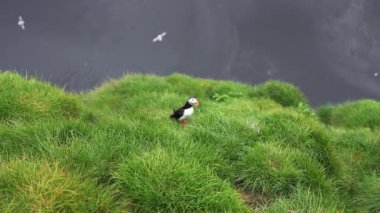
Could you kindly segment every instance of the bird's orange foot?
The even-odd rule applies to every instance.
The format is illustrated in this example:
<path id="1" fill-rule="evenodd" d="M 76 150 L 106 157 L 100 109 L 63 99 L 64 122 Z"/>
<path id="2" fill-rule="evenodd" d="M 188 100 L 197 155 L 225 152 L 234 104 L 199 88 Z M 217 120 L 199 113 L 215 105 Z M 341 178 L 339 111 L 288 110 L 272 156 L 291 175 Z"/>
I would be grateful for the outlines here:
<path id="1" fill-rule="evenodd" d="M 186 120 L 182 120 L 181 123 L 184 128 L 187 124 Z"/>

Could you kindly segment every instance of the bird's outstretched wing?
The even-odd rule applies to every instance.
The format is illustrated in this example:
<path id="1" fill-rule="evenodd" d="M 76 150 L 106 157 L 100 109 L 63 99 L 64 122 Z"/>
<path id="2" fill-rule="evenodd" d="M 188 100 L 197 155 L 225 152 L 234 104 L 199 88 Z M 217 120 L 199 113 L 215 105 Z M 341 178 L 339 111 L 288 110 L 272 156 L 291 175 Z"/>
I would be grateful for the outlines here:
<path id="1" fill-rule="evenodd" d="M 160 34 L 155 37 L 152 41 L 153 42 L 162 42 L 164 37 L 164 35 L 165 37 L 167 33 L 165 32 L 164 32 Z"/>
<path id="2" fill-rule="evenodd" d="M 181 108 L 177 110 L 173 110 L 173 113 L 170 117 L 170 118 L 178 120 L 184 113 L 184 109 L 182 108 Z"/>

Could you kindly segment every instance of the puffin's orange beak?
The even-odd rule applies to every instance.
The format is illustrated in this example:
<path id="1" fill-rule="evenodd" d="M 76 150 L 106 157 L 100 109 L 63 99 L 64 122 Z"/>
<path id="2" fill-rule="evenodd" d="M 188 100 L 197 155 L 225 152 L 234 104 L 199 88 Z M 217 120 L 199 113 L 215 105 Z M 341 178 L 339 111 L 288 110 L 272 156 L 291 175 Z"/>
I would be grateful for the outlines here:
<path id="1" fill-rule="evenodd" d="M 199 107 L 200 103 L 198 100 L 195 104 L 195 106 Z"/>

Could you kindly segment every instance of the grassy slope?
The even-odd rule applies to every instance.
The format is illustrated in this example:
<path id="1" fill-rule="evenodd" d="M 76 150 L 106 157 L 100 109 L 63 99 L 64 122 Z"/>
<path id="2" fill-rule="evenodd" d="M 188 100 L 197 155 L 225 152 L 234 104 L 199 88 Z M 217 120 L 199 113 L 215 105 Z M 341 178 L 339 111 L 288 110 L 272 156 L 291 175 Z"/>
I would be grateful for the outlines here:
<path id="1" fill-rule="evenodd" d="M 380 125 L 380 103 L 368 100 L 336 106 L 321 107 L 315 114 L 308 106 L 302 94 L 294 86 L 276 81 L 253 87 L 232 82 L 197 79 L 178 74 L 162 77 L 147 75 L 128 75 L 117 81 L 112 81 L 93 91 L 83 94 L 70 94 L 48 84 L 32 79 L 25 79 L 15 73 L 0 73 L 0 211 L 56 211 L 105 212 L 138 211 L 147 212 L 190 211 L 233 212 L 266 211 L 270 212 L 299 211 L 327 212 L 365 210 L 370 211 L 379 211 L 380 184 L 379 167 L 380 136 L 377 131 Z M 201 104 L 185 128 L 167 118 L 172 109 L 180 106 L 190 96 L 197 96 Z"/>

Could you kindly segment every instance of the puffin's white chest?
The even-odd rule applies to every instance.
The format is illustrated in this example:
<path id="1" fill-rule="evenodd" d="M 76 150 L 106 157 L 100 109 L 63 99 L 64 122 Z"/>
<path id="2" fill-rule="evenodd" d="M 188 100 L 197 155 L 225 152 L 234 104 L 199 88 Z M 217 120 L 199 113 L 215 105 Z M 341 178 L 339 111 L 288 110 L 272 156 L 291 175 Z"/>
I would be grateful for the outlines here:
<path id="1" fill-rule="evenodd" d="M 179 119 L 181 121 L 188 118 L 193 114 L 194 110 L 194 108 L 192 107 L 187 109 L 186 110 L 185 108 L 184 113 Z"/>

